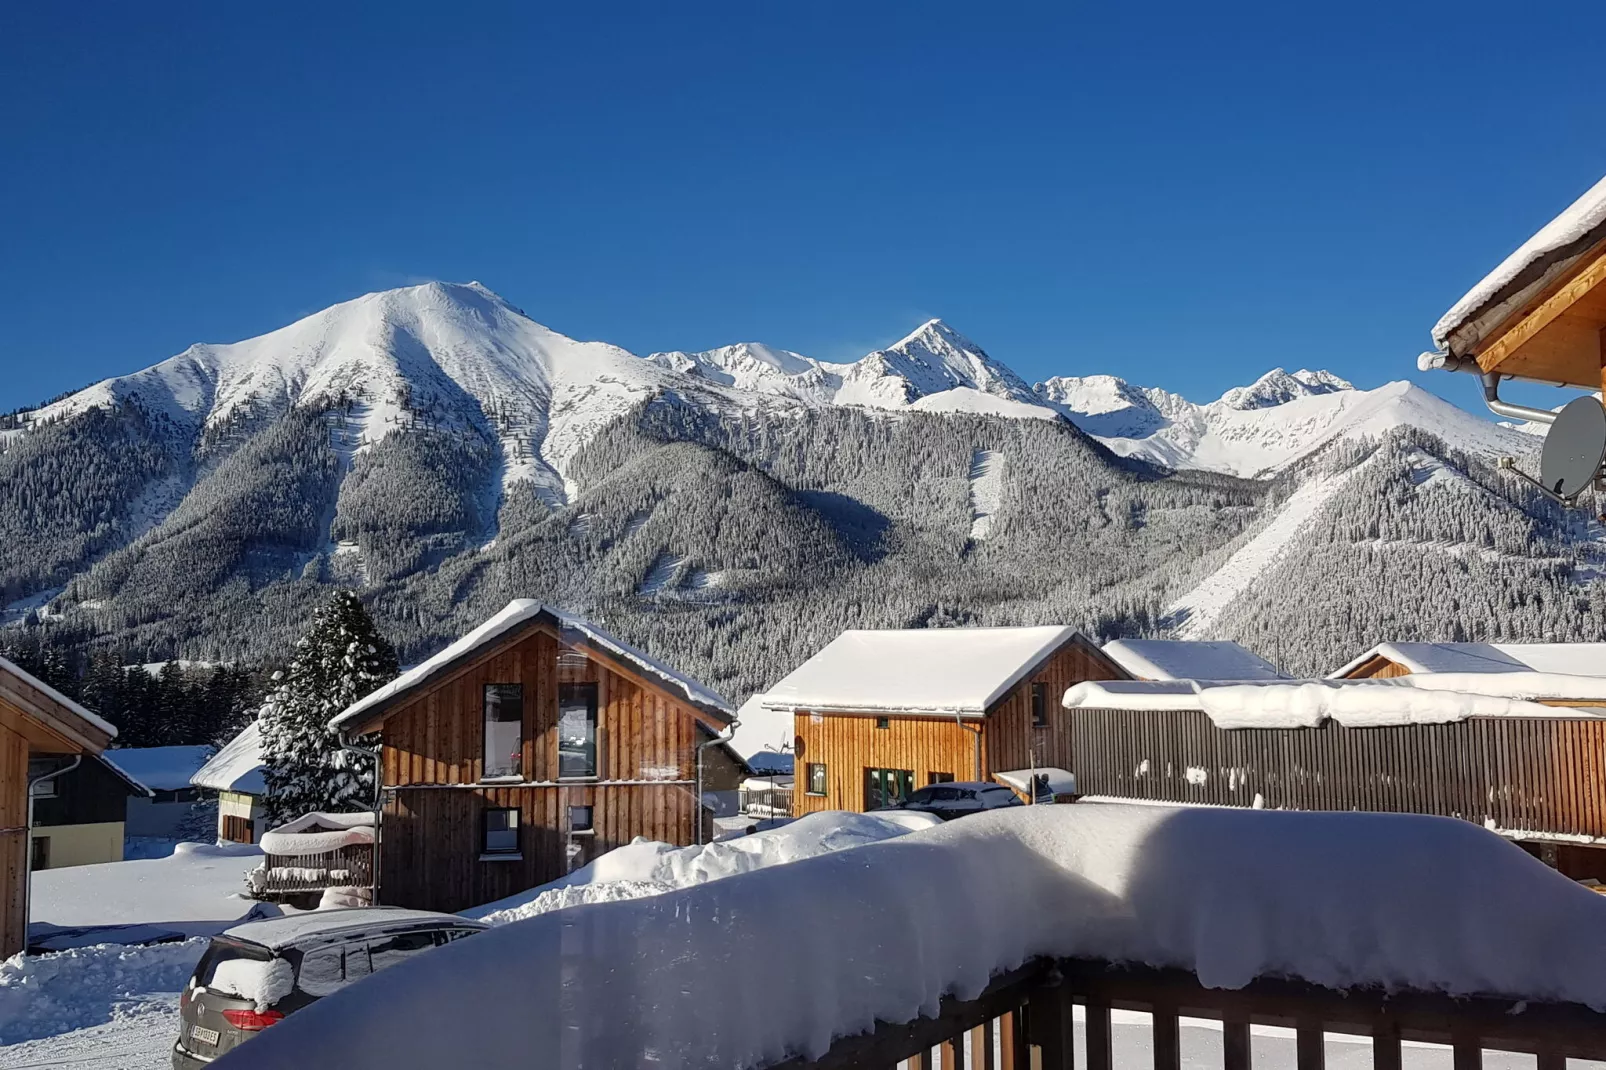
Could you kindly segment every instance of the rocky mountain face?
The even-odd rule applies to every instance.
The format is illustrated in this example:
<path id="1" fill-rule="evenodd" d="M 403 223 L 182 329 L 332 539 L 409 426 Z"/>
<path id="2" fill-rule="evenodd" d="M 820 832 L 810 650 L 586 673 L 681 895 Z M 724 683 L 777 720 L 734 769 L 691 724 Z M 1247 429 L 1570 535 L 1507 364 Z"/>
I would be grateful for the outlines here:
<path id="1" fill-rule="evenodd" d="M 539 597 L 593 618 L 740 699 L 786 672 L 845 627 L 1071 622 L 1101 636 L 1161 634 L 1239 638 L 1295 673 L 1325 672 L 1381 638 L 1600 638 L 1605 621 L 1598 527 L 1541 499 L 1494 467 L 1496 456 L 1531 454 L 1535 439 L 1469 414 L 1405 382 L 1364 391 L 1327 372 L 1276 370 L 1205 405 L 1108 375 L 1057 377 L 1033 386 L 940 320 L 855 362 L 830 363 L 755 343 L 639 357 L 607 343 L 575 341 L 538 324 L 482 286 L 433 284 L 364 296 L 244 343 L 194 346 L 175 357 L 0 422 L 0 622 L 72 647 L 117 647 L 132 661 L 281 659 L 323 592 L 332 584 L 358 587 L 406 662 L 419 659 L 516 596 Z"/>

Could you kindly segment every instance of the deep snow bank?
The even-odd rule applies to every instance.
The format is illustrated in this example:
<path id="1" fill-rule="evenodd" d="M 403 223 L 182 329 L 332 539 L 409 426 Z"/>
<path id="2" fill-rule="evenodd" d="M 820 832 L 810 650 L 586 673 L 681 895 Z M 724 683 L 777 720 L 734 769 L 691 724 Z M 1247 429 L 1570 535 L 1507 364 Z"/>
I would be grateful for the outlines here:
<path id="1" fill-rule="evenodd" d="M 640 839 L 605 854 L 566 877 L 497 902 L 461 913 L 497 925 L 580 904 L 639 898 L 888 839 L 941 823 L 935 816 L 907 811 L 890 811 L 872 814 L 829 811 L 806 815 L 779 828 L 700 846 L 678 848 L 663 842 Z"/>
<path id="2" fill-rule="evenodd" d="M 972 998 L 998 972 L 1038 955 L 1080 956 L 1191 968 L 1210 986 L 1241 986 L 1259 975 L 1287 975 L 1337 987 L 1371 984 L 1606 1005 L 1606 900 L 1560 876 L 1493 834 L 1458 820 L 1414 816 L 1108 806 L 1031 807 L 992 812 L 898 838 L 629 902 L 592 904 L 532 918 L 431 952 L 309 1007 L 232 1054 L 232 1070 L 320 1065 L 396 1070 L 470 1064 L 483 1067 L 760 1066 L 792 1053 L 820 1054 L 834 1037 L 935 1010 L 944 992 Z M 486 1013 L 489 1007 L 529 1009 L 519 1013 Z"/>
<path id="3" fill-rule="evenodd" d="M 40 956 L 16 955 L 0 964 L 0 1046 L 101 1024 L 115 1017 L 118 1003 L 159 992 L 177 993 L 185 986 L 208 941 L 203 938 L 183 942 L 142 947 L 100 945 Z M 172 1028 L 176 1036 L 176 1010 Z"/>

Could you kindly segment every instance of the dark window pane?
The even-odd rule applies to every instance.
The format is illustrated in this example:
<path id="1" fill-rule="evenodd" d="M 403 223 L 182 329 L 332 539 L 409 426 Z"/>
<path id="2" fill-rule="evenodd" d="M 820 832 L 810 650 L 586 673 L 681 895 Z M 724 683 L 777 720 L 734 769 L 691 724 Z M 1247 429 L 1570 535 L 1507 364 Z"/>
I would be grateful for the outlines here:
<path id="1" fill-rule="evenodd" d="M 492 809 L 485 811 L 483 853 L 488 854 L 516 853 L 519 849 L 519 810 L 510 809 Z"/>
<path id="2" fill-rule="evenodd" d="M 400 934 L 370 942 L 369 947 L 372 972 L 379 971 L 435 946 L 435 933 L 426 931 Z"/>
<path id="3" fill-rule="evenodd" d="M 1047 715 L 1046 684 L 1034 683 L 1031 687 L 1031 706 L 1032 722 L 1034 727 L 1045 727 L 1048 723 Z"/>
<path id="4" fill-rule="evenodd" d="M 823 795 L 827 793 L 827 766 L 823 763 L 809 763 L 807 767 L 808 775 L 808 794 Z"/>
<path id="5" fill-rule="evenodd" d="M 560 684 L 559 693 L 559 777 L 591 777 L 597 775 L 597 684 Z"/>
<path id="6" fill-rule="evenodd" d="M 570 830 L 574 832 L 591 831 L 593 827 L 593 812 L 591 806 L 570 806 L 568 809 Z"/>
<path id="7" fill-rule="evenodd" d="M 522 772 L 522 738 L 523 716 L 522 684 L 488 684 L 484 690 L 484 749 L 482 778 L 520 776 Z"/>

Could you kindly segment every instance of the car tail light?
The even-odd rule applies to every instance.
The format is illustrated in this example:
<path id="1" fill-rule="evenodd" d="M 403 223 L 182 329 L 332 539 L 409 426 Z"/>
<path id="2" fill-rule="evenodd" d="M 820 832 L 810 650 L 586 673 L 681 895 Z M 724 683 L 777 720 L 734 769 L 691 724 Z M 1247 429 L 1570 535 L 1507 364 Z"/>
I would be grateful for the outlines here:
<path id="1" fill-rule="evenodd" d="M 238 1009 L 222 1010 L 223 1017 L 233 1026 L 244 1031 L 259 1031 L 284 1019 L 283 1013 L 272 1010 L 260 1013 L 254 1010 Z"/>
<path id="2" fill-rule="evenodd" d="M 181 1011 L 188 1008 L 191 998 L 189 988 L 185 988 L 180 994 L 179 1007 Z"/>

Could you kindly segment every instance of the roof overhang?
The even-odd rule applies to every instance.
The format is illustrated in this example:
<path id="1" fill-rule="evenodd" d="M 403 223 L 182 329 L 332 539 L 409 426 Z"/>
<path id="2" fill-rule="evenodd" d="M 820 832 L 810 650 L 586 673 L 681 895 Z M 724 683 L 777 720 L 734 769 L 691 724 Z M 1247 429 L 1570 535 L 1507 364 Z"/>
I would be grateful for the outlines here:
<path id="1" fill-rule="evenodd" d="M 1514 282 L 1506 295 L 1450 333 L 1445 342 L 1449 352 L 1457 357 L 1474 359 L 1481 371 L 1594 391 L 1602 388 L 1602 331 L 1606 329 L 1606 235 L 1595 233 L 1588 248 L 1545 264 L 1543 273 L 1524 287 Z"/>
<path id="2" fill-rule="evenodd" d="M 38 753 L 100 754 L 117 734 L 115 728 L 87 710 L 4 659 L 0 659 L 0 724 L 26 738 L 31 750 Z"/>

